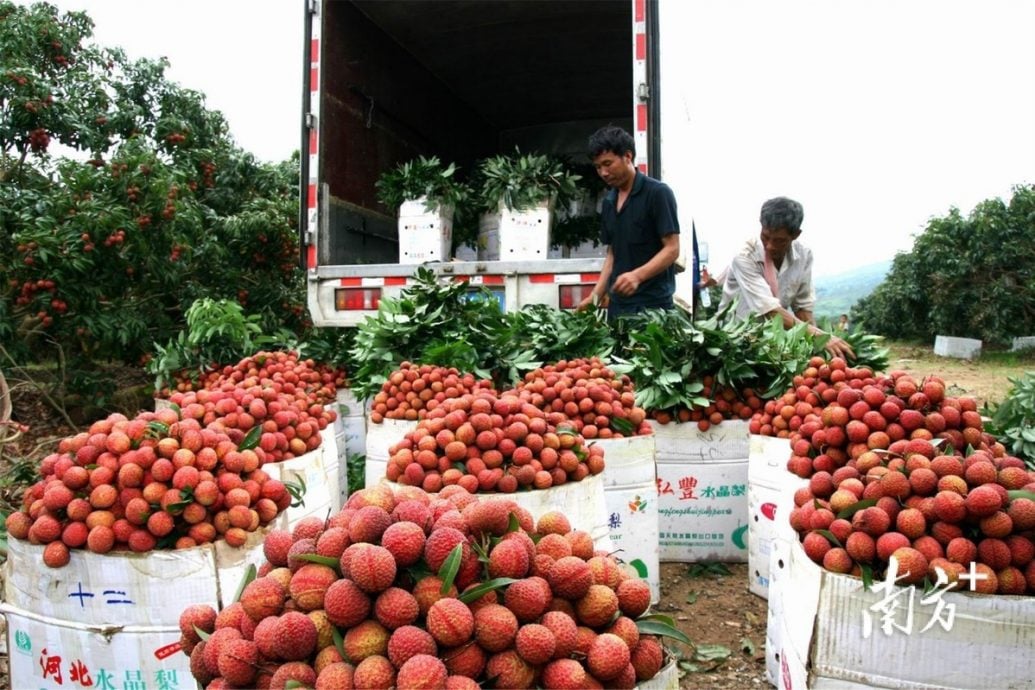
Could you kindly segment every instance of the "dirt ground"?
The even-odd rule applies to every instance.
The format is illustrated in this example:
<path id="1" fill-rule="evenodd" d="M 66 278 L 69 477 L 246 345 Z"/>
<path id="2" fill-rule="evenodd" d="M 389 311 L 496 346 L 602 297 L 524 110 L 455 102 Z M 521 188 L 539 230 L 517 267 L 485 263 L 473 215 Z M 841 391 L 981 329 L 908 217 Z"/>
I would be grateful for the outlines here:
<path id="1" fill-rule="evenodd" d="M 656 610 L 673 618 L 676 624 L 693 642 L 695 646 L 673 645 L 674 651 L 680 655 L 681 687 L 735 690 L 768 687 L 765 675 L 766 601 L 747 590 L 748 564 L 695 564 L 665 563 L 661 569 L 662 600 Z M 1000 401 L 1009 389 L 1009 380 L 1035 368 L 1035 354 L 1020 356 L 990 355 L 974 362 L 935 357 L 930 348 L 892 344 L 889 370 L 901 369 L 920 377 L 933 374 L 941 376 L 950 388 L 950 394 L 975 396 L 980 404 Z M 9 375 L 16 418 L 32 425 L 32 429 L 16 443 L 7 445 L 0 455 L 0 477 L 10 477 L 18 468 L 17 459 L 40 459 L 53 448 L 57 440 L 78 430 L 56 414 L 35 394 Z M 0 481 L 0 501 L 10 504 L 13 497 L 11 483 Z M 125 372 L 119 376 L 127 385 L 140 386 L 141 378 L 137 372 Z M 0 687 L 7 687 L 5 655 L 0 657 Z"/>

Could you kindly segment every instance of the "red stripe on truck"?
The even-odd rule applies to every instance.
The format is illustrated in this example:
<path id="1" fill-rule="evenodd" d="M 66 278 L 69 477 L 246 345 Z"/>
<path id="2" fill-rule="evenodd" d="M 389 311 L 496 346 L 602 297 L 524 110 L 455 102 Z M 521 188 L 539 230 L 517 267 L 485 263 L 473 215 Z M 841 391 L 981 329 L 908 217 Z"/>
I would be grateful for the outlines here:
<path id="1" fill-rule="evenodd" d="M 645 4 L 646 0 L 635 0 L 634 7 L 634 14 L 636 22 L 641 22 L 645 20 Z"/>
<path id="2" fill-rule="evenodd" d="M 311 39 L 310 50 L 310 60 L 312 64 L 317 64 L 319 61 L 319 39 L 313 38 L 315 39 Z"/>
<path id="3" fill-rule="evenodd" d="M 310 67 L 310 91 L 314 92 L 319 90 L 319 71 L 318 67 Z"/>
<path id="4" fill-rule="evenodd" d="M 646 34 L 636 34 L 635 39 L 635 60 L 646 60 Z"/>
<path id="5" fill-rule="evenodd" d="M 636 110 L 636 130 L 639 132 L 645 132 L 647 128 L 647 120 L 648 112 L 646 104 L 638 104 Z"/>
<path id="6" fill-rule="evenodd" d="M 386 277 L 383 282 L 384 286 L 405 286 L 407 282 L 407 277 Z"/>
<path id="7" fill-rule="evenodd" d="M 307 269 L 315 269 L 317 265 L 317 257 L 316 248 L 313 244 L 307 247 Z"/>
<path id="8" fill-rule="evenodd" d="M 357 277 L 348 277 L 340 279 L 340 285 L 343 287 L 360 287 L 362 278 Z"/>
<path id="9" fill-rule="evenodd" d="M 316 155 L 318 152 L 318 141 L 317 132 L 314 128 L 310 131 L 309 144 L 309 151 L 310 155 Z"/>
<path id="10" fill-rule="evenodd" d="M 600 274 L 590 273 L 588 274 L 581 274 L 580 277 L 581 281 L 585 283 L 594 283 L 598 281 L 600 277 Z"/>
<path id="11" fill-rule="evenodd" d="M 308 185 L 307 204 L 307 209 L 315 209 L 317 204 L 317 186 L 314 182 Z"/>
<path id="12" fill-rule="evenodd" d="M 530 283 L 554 283 L 554 274 L 533 274 L 529 276 Z"/>

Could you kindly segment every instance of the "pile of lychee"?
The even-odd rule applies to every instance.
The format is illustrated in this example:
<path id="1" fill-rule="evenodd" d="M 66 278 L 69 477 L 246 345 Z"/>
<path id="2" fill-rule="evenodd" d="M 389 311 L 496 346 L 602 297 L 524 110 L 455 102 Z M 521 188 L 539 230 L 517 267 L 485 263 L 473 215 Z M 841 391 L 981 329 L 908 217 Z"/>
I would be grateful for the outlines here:
<path id="1" fill-rule="evenodd" d="M 901 452 L 883 453 L 868 451 L 833 471 L 820 470 L 811 475 L 808 485 L 797 490 L 789 523 L 801 535 L 804 550 L 812 560 L 833 572 L 858 574 L 867 566 L 877 575 L 884 572 L 892 555 L 898 561 L 898 573 L 904 584 L 937 583 L 939 569 L 962 590 L 970 585 L 959 581 L 960 575 L 969 573 L 972 561 L 983 578 L 975 581 L 975 592 L 1011 594 L 1035 593 L 1035 474 L 1018 458 L 977 449 L 965 457 L 944 453 L 928 440 L 914 439 Z"/>
<path id="2" fill-rule="evenodd" d="M 950 454 L 963 452 L 967 447 L 1001 456 L 1006 449 L 983 430 L 982 421 L 973 398 L 946 396 L 944 380 L 931 375 L 918 382 L 904 371 L 876 376 L 866 368 L 848 369 L 843 359 L 835 358 L 828 363 L 815 357 L 807 370 L 795 380 L 797 386 L 778 399 L 766 403 L 766 411 L 752 419 L 749 426 L 750 432 L 789 438 L 791 452 L 787 469 L 804 479 L 819 471 L 831 472 L 866 453 L 876 451 L 899 455 L 912 452 L 910 444 L 915 441 L 930 441 Z"/>
<path id="3" fill-rule="evenodd" d="M 496 395 L 488 390 L 445 400 L 389 449 L 386 477 L 390 481 L 421 488 L 432 493 L 452 485 L 459 485 L 471 493 L 486 492 L 509 493 L 523 489 L 545 489 L 602 472 L 604 468 L 604 450 L 599 446 L 586 446 L 585 440 L 563 415 L 557 424 L 548 421 L 550 415 L 514 394 Z"/>
<path id="4" fill-rule="evenodd" d="M 177 373 L 175 390 L 159 390 L 159 398 L 170 398 L 177 392 L 220 389 L 227 383 L 249 387 L 256 384 L 291 394 L 300 389 L 309 395 L 316 403 L 325 404 L 335 400 L 336 389 L 347 385 L 345 371 L 308 359 L 301 359 L 298 353 L 293 351 L 260 351 L 234 364 L 213 368 L 194 379 L 186 372 Z"/>
<path id="5" fill-rule="evenodd" d="M 652 410 L 651 417 L 662 425 L 673 422 L 682 423 L 696 423 L 700 431 L 706 431 L 713 426 L 721 424 L 724 420 L 747 420 L 762 409 L 763 401 L 754 388 L 748 387 L 739 390 L 734 387 L 718 383 L 711 374 L 701 377 L 701 397 L 709 401 L 707 405 L 699 405 L 691 407 L 680 406 L 673 410 Z"/>
<path id="6" fill-rule="evenodd" d="M 411 486 L 393 490 L 384 485 L 354 493 L 344 510 L 326 520 L 306 518 L 291 531 L 271 531 L 263 545 L 267 561 L 258 570 L 259 577 L 245 586 L 239 600 L 218 613 L 208 605 L 189 606 L 181 615 L 182 644 L 195 678 L 205 688 L 255 687 L 475 689 L 479 687 L 516 688 L 631 688 L 659 673 L 665 654 L 659 638 L 641 633 L 636 620 L 649 608 L 650 586 L 609 555 L 594 551 L 589 534 L 572 529 L 563 514 L 547 513 L 534 525 L 530 513 L 505 498 L 479 499 L 456 485 L 433 496 Z"/>
<path id="7" fill-rule="evenodd" d="M 261 469 L 266 457 L 261 448 L 240 447 L 226 431 L 214 424 L 204 428 L 196 419 L 182 418 L 173 409 L 143 413 L 131 420 L 118 413 L 93 423 L 88 430 L 60 440 L 56 452 L 45 457 L 38 468 L 40 479 L 24 492 L 22 507 L 5 518 L 9 536 L 45 546 L 43 559 L 46 566 L 61 567 L 70 562 L 70 549 L 86 548 L 96 553 L 115 551 L 145 552 L 166 548 L 186 548 L 223 539 L 232 546 L 244 546 L 249 533 L 270 522 L 294 500 L 286 485 Z"/>
<path id="8" fill-rule="evenodd" d="M 456 369 L 424 364 L 402 362 L 397 370 L 392 372 L 372 401 L 370 419 L 372 423 L 379 424 L 385 419 L 414 421 L 424 419 L 426 415 L 447 400 L 482 390 L 493 390 L 492 382 L 487 380 L 476 380 L 472 374 L 462 374 Z"/>
<path id="9" fill-rule="evenodd" d="M 242 361 L 235 367 L 231 367 L 208 387 L 193 391 L 173 393 L 168 401 L 178 406 L 183 418 L 197 420 L 201 425 L 216 427 L 228 434 L 235 443 L 241 443 L 250 432 L 259 434 L 258 445 L 265 454 L 267 462 L 277 462 L 294 458 L 317 449 L 321 443 L 320 431 L 335 420 L 336 412 L 324 403 L 335 398 L 334 381 L 325 382 L 319 373 L 311 367 L 311 359 L 299 363 L 293 353 L 259 353 Z"/>
<path id="10" fill-rule="evenodd" d="M 523 381 L 511 393 L 547 413 L 546 420 L 555 426 L 569 421 L 585 439 L 607 439 L 649 434 L 653 432 L 646 420 L 646 412 L 635 405 L 635 392 L 630 378 L 626 375 L 618 376 L 597 357 L 561 361 L 526 373 Z"/>

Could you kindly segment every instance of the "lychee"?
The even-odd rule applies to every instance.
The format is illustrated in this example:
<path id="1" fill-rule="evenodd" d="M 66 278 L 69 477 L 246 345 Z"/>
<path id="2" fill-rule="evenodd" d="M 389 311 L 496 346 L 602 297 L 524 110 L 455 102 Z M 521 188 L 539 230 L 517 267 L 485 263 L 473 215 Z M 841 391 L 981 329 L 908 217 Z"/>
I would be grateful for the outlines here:
<path id="1" fill-rule="evenodd" d="M 367 618 L 371 610 L 371 600 L 352 580 L 340 579 L 330 585 L 324 595 L 324 608 L 331 623 L 342 628 L 351 628 Z"/>
<path id="2" fill-rule="evenodd" d="M 514 642 L 516 651 L 520 657 L 533 666 L 537 666 L 545 663 L 553 658 L 556 647 L 556 640 L 552 631 L 544 625 L 531 623 L 524 625 L 518 630 Z"/>
<path id="3" fill-rule="evenodd" d="M 396 587 L 390 587 L 379 594 L 374 604 L 374 614 L 378 621 L 389 630 L 394 630 L 400 627 L 411 624 L 416 621 L 420 613 L 418 602 L 412 594 L 404 589 Z"/>
<path id="4" fill-rule="evenodd" d="M 445 664 L 435 656 L 427 654 L 418 654 L 410 658 L 399 667 L 396 678 L 396 687 L 417 690 L 445 690 L 448 673 Z"/>
<path id="5" fill-rule="evenodd" d="M 490 604 L 478 609 L 474 614 L 475 622 L 475 638 L 479 645 L 489 652 L 497 652 L 502 651 L 512 646 L 519 627 L 518 620 L 512 611 L 504 606 L 496 604 Z"/>
<path id="6" fill-rule="evenodd" d="M 274 649 L 276 656 L 285 661 L 300 661 L 307 658 L 315 651 L 317 639 L 317 632 L 315 624 L 309 617 L 299 611 L 289 611 L 280 616 L 274 634 Z"/>
<path id="7" fill-rule="evenodd" d="M 344 632 L 343 650 L 351 663 L 356 664 L 371 656 L 383 656 L 387 654 L 387 646 L 391 635 L 388 630 L 375 620 L 366 620 Z"/>
<path id="8" fill-rule="evenodd" d="M 552 661 L 543 668 L 541 682 L 544 687 L 559 690 L 581 690 L 586 687 L 587 674 L 585 669 L 577 660 L 564 658 Z"/>
<path id="9" fill-rule="evenodd" d="M 611 621 L 618 609 L 619 600 L 614 591 L 607 587 L 600 585 L 591 585 L 585 596 L 575 602 L 575 607 L 579 621 L 585 625 L 592 627 L 597 627 L 605 625 Z"/>
<path id="10" fill-rule="evenodd" d="M 303 566 L 292 575 L 289 587 L 289 593 L 299 610 L 306 612 L 324 608 L 324 596 L 329 586 L 339 579 L 335 570 L 325 565 L 314 563 L 310 563 Z"/>
<path id="11" fill-rule="evenodd" d="M 566 599 L 573 600 L 583 597 L 594 582 L 593 574 L 587 562 L 576 556 L 568 556 L 555 561 L 548 574 L 547 579 L 550 584 L 553 594 Z"/>
<path id="12" fill-rule="evenodd" d="M 495 678 L 494 686 L 501 688 L 529 688 L 533 685 L 536 669 L 523 660 L 514 649 L 492 655 L 487 661 L 485 673 L 490 678 Z"/>
<path id="13" fill-rule="evenodd" d="M 624 641 L 615 635 L 608 633 L 604 633 L 597 636 L 590 647 L 587 657 L 587 667 L 594 677 L 602 681 L 607 681 L 616 678 L 630 661 L 630 650 Z"/>
<path id="14" fill-rule="evenodd" d="M 630 660 L 636 672 L 636 679 L 641 682 L 649 680 L 657 675 L 663 663 L 663 648 L 656 638 L 648 636 L 641 636 L 639 643 L 631 650 Z"/>
<path id="15" fill-rule="evenodd" d="M 420 526 L 412 522 L 396 522 L 386 529 L 381 538 L 381 545 L 391 553 L 399 567 L 405 567 L 415 564 L 421 557 L 424 550 L 426 538 L 424 531 Z"/>
<path id="16" fill-rule="evenodd" d="M 433 638 L 427 631 L 412 625 L 405 625 L 392 632 L 387 645 L 387 656 L 396 668 L 400 667 L 406 660 L 418 654 L 424 654 L 437 655 L 438 648 Z"/>
<path id="17" fill-rule="evenodd" d="M 426 619 L 426 627 L 437 642 L 444 646 L 457 646 L 467 641 L 472 635 L 474 631 L 474 617 L 467 605 L 457 599 L 441 599 L 433 604 L 428 611 Z"/>

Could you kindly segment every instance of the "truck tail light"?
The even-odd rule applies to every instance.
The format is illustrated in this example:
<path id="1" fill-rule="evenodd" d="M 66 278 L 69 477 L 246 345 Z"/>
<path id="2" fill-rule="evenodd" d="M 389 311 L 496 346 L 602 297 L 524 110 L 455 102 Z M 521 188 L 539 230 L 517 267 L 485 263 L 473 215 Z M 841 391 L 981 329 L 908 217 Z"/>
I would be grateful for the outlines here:
<path id="1" fill-rule="evenodd" d="M 587 297 L 591 294 L 594 285 L 586 284 L 559 285 L 559 299 L 558 304 L 561 309 L 574 309 Z"/>
<path id="2" fill-rule="evenodd" d="M 339 311 L 374 310 L 378 308 L 382 292 L 381 288 L 364 288 L 340 288 L 335 290 L 335 309 Z"/>

